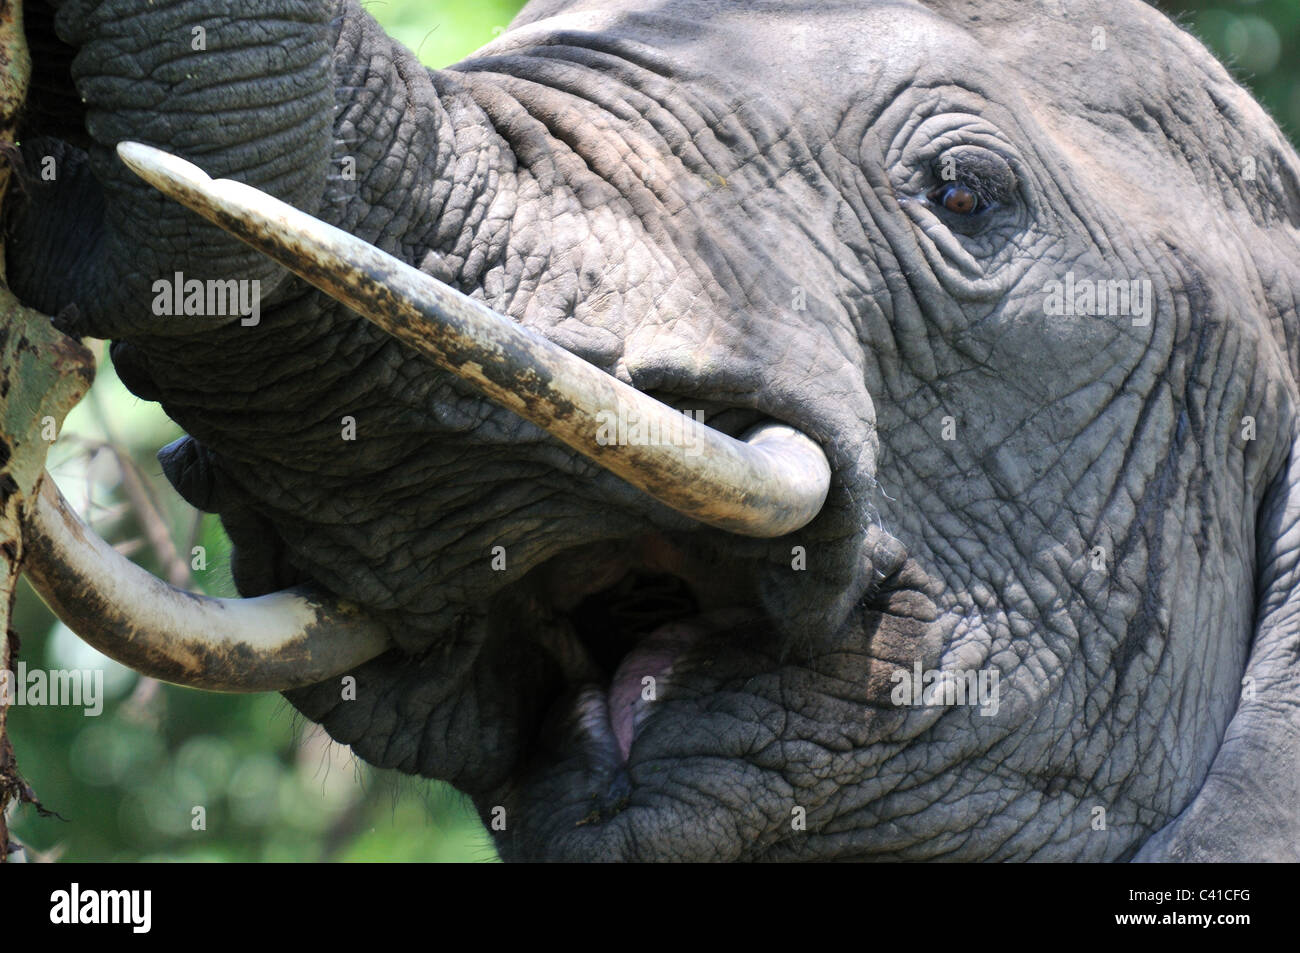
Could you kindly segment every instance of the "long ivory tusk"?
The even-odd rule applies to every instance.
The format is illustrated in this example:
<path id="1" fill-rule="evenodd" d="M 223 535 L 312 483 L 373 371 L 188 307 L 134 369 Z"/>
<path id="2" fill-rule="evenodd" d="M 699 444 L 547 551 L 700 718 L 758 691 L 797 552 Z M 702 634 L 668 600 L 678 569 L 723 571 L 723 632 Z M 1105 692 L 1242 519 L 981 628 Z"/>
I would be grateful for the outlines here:
<path id="1" fill-rule="evenodd" d="M 775 538 L 803 527 L 819 513 L 829 488 L 830 469 L 820 447 L 800 431 L 779 423 L 763 424 L 737 441 L 628 386 L 539 335 L 367 243 L 240 182 L 212 179 L 188 161 L 143 144 L 126 142 L 118 144 L 119 157 L 144 180 L 283 265 L 488 396 L 664 504 L 696 520 L 743 535 Z M 681 439 L 656 445 L 604 445 L 601 420 L 639 420 L 645 432 L 680 435 Z"/>
<path id="2" fill-rule="evenodd" d="M 380 654 L 390 643 L 385 629 L 355 609 L 337 601 L 316 597 L 303 590 L 291 590 L 249 599 L 217 599 L 186 592 L 163 582 L 123 557 L 80 520 L 46 473 L 25 528 L 24 570 L 38 593 L 60 620 L 96 649 L 138 672 L 174 684 L 221 692 L 255 692 L 290 689 L 314 684 L 347 671 Z"/>

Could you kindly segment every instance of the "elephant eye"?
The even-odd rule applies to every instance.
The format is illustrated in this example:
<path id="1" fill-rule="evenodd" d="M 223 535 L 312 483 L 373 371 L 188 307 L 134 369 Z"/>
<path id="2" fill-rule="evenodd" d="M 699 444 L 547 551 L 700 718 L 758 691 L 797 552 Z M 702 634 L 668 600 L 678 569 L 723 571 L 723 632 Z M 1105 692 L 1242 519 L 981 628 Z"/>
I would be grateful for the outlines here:
<path id="1" fill-rule="evenodd" d="M 961 215 L 969 215 L 975 213 L 979 208 L 981 203 L 977 194 L 969 189 L 955 185 L 948 185 L 935 190 L 929 197 L 931 201 L 941 204 L 949 211 Z"/>
<path id="2" fill-rule="evenodd" d="M 950 149 L 935 158 L 932 169 L 935 186 L 925 195 L 929 202 L 956 216 L 969 217 L 989 212 L 1012 202 L 1017 184 L 1015 174 L 1006 160 L 1001 155 L 984 148 L 972 146 L 963 146 Z"/>

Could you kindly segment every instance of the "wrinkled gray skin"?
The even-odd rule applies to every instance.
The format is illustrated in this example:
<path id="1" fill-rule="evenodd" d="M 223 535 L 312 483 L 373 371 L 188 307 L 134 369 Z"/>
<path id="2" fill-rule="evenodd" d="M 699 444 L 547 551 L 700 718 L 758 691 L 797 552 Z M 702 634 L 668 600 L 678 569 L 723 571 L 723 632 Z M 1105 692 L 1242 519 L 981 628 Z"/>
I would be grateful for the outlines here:
<path id="1" fill-rule="evenodd" d="M 22 151 L 30 168 L 55 153 L 63 173 L 12 216 L 9 266 L 18 290 L 76 333 L 113 338 L 120 375 L 193 435 L 162 454 L 165 471 L 188 501 L 221 516 L 236 546 L 234 577 L 246 596 L 310 579 L 392 621 L 400 647 L 358 670 L 355 702 L 334 681 L 289 696 L 299 709 L 371 763 L 450 781 L 470 794 L 486 820 L 506 808 L 497 842 L 505 858 L 696 859 L 1296 859 L 1300 849 L 1300 460 L 1290 463 L 1297 432 L 1297 289 L 1300 285 L 1300 165 L 1274 124 L 1197 42 L 1140 2 L 533 2 L 505 34 L 456 68 L 427 72 L 351 2 L 152 2 L 67 3 L 57 19 L 85 118 L 37 8 L 28 14 L 41 76 Z M 835 473 L 827 508 L 805 531 L 765 542 L 698 528 L 633 491 L 135 180 L 108 151 L 128 137 L 177 152 L 215 175 L 247 180 L 418 265 L 627 381 L 736 432 L 763 415 L 794 423 L 824 446 Z M 660 682 L 623 763 L 587 650 L 600 636 L 574 637 L 565 609 L 620 565 L 675 566 L 705 611 L 733 607 L 726 623 L 681 622 L 695 637 Z M 189 277 L 260 278 L 263 322 L 153 316 L 151 282 L 179 270 Z M 999 708 L 895 706 L 891 671 L 921 666 L 998 673 Z M 1123 315 L 1049 316 L 1044 283 L 1074 278 L 1150 281 L 1155 307 L 1146 327 Z M 971 189 L 984 168 L 1009 187 L 998 208 L 963 216 L 933 200 L 949 149 Z M 189 50 L 193 25 L 206 24 L 208 51 Z M 340 439 L 342 416 L 356 417 L 357 440 Z M 492 571 L 492 546 L 505 547 L 507 570 Z"/>

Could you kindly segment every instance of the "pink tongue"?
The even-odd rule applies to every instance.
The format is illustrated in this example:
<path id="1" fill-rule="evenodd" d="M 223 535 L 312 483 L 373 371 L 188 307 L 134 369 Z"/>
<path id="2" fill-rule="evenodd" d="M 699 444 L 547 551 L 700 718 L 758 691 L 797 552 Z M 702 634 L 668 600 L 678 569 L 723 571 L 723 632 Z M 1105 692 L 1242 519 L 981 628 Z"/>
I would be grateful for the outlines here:
<path id="1" fill-rule="evenodd" d="M 635 730 L 666 688 L 675 660 L 708 629 L 697 620 L 666 623 L 641 639 L 622 660 L 613 676 L 608 694 L 608 704 L 611 724 L 624 763 L 628 758 Z M 644 682 L 649 677 L 653 682 Z"/>

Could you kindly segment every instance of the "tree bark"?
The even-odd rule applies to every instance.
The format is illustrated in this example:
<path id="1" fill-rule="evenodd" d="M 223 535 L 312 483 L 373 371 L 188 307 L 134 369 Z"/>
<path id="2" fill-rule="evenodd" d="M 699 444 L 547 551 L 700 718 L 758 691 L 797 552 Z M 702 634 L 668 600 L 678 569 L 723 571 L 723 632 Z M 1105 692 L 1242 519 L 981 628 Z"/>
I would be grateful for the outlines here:
<path id="1" fill-rule="evenodd" d="M 12 683 L 20 641 L 9 625 L 23 554 L 22 528 L 28 504 L 35 498 L 50 443 L 67 414 L 88 390 L 94 374 L 94 357 L 82 344 L 54 329 L 48 317 L 21 306 L 9 291 L 4 276 L 4 248 L 0 243 L 0 678 Z M 12 156 L 16 120 L 26 95 L 30 61 L 23 32 L 20 0 L 0 0 L 0 156 Z M 13 850 L 6 820 L 6 810 L 14 801 L 36 803 L 35 795 L 21 776 L 7 733 L 9 691 L 0 690 L 0 862 L 6 861 Z M 8 161 L 0 157 L 0 203 L 4 198 L 11 172 Z"/>

